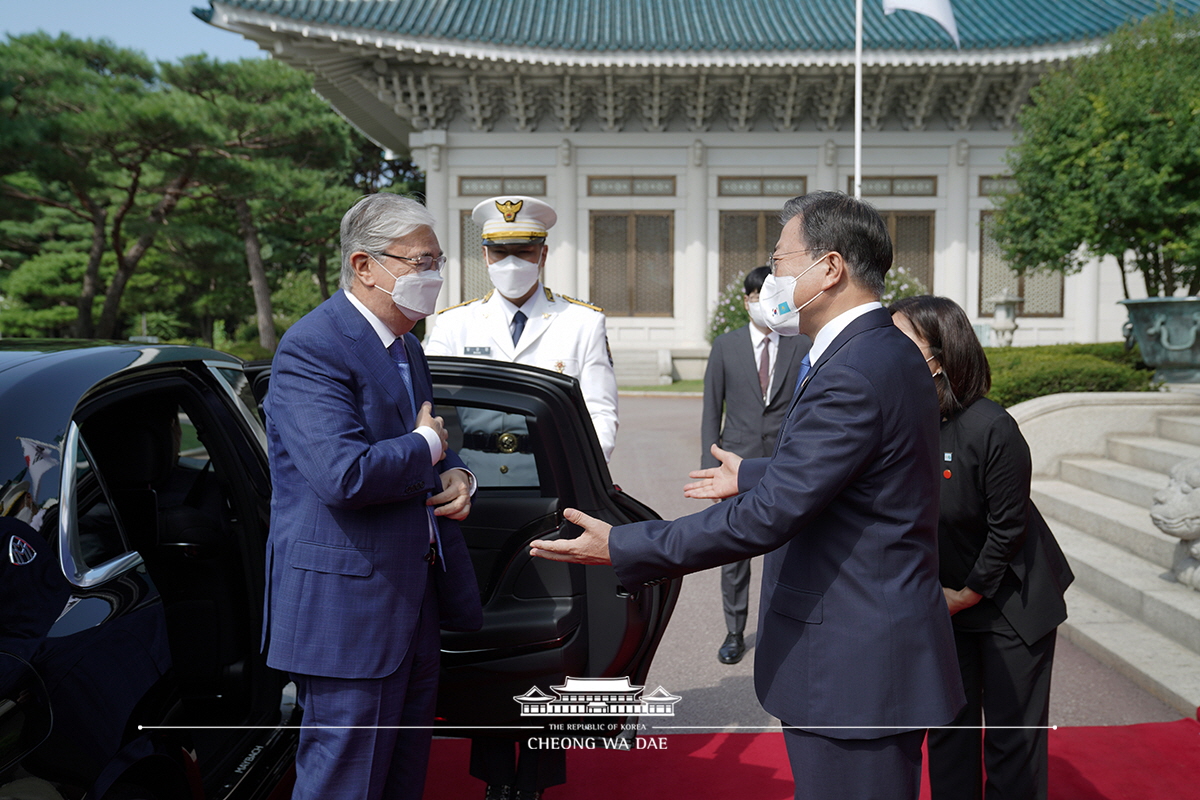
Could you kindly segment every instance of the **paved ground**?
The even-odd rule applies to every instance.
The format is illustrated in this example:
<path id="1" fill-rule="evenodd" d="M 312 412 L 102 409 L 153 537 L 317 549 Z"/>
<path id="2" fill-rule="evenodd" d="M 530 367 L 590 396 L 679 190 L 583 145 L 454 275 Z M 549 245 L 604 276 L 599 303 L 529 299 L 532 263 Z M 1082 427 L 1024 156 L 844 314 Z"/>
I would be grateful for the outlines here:
<path id="1" fill-rule="evenodd" d="M 753 651 L 759 571 L 755 564 L 747 642 L 751 649 L 741 664 L 729 666 L 717 662 L 716 652 L 725 635 L 720 603 L 719 570 L 711 570 L 686 577 L 681 598 L 647 680 L 650 689 L 660 685 L 685 699 L 678 704 L 672 726 L 699 726 L 689 731 L 777 725 L 760 707 L 753 691 Z M 699 464 L 700 397 L 649 397 L 621 395 L 619 441 L 610 466 L 614 482 L 668 519 L 703 509 L 705 503 L 682 497 L 682 485 L 687 482 L 687 472 Z M 1118 725 L 1179 719 L 1181 715 L 1060 637 L 1054 668 L 1050 722 L 1059 726 Z"/>

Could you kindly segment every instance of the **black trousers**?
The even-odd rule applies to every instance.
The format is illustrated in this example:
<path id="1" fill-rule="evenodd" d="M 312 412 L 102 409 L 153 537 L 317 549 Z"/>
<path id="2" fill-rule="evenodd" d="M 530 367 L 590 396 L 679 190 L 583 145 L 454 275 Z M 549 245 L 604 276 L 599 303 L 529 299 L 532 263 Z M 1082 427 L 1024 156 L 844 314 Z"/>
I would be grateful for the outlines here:
<path id="1" fill-rule="evenodd" d="M 1048 717 L 1051 671 L 1057 631 L 1053 631 L 1030 646 L 1001 618 L 996 630 L 981 632 L 954 631 L 967 704 L 951 726 L 976 726 L 955 731 L 949 728 L 930 729 L 928 742 L 930 780 L 933 800 L 1009 800 L 1043 800 L 1047 797 Z M 987 722 L 983 732 L 977 727 Z"/>
<path id="2" fill-rule="evenodd" d="M 926 730 L 916 730 L 868 740 L 836 739 L 784 727 L 784 739 L 795 783 L 794 800 L 918 800 L 921 774 L 921 747 Z"/>
<path id="3" fill-rule="evenodd" d="M 521 791 L 537 791 L 566 782 L 566 756 L 564 750 L 531 750 L 525 746 L 524 739 L 479 736 L 472 738 L 469 772 L 473 776 L 489 784 L 510 785 Z"/>

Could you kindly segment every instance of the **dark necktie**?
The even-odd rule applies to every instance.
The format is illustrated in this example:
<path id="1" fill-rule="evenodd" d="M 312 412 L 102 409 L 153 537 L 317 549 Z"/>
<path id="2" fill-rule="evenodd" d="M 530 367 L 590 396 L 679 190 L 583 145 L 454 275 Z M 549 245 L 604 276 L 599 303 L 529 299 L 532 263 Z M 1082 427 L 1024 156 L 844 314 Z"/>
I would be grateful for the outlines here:
<path id="1" fill-rule="evenodd" d="M 519 310 L 513 315 L 512 328 L 512 342 L 515 347 L 519 341 L 526 324 L 527 318 L 523 312 Z"/>
<path id="2" fill-rule="evenodd" d="M 808 353 L 803 358 L 800 366 L 796 388 L 796 392 L 798 392 L 811 368 L 811 363 Z"/>
<path id="3" fill-rule="evenodd" d="M 769 338 L 764 337 L 762 341 L 762 350 L 758 368 L 758 377 L 763 398 L 766 399 L 768 395 L 770 378 L 769 361 Z"/>

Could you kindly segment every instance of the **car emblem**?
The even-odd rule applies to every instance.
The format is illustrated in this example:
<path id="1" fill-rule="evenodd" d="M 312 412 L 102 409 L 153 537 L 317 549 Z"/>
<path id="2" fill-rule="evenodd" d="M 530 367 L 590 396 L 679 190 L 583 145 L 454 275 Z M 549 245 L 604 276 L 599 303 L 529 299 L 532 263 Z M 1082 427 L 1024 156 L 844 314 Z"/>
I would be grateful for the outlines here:
<path id="1" fill-rule="evenodd" d="M 33 547 L 26 541 L 15 535 L 10 538 L 8 553 L 10 562 L 15 566 L 22 566 L 30 564 L 35 558 L 37 554 Z"/>
<path id="2" fill-rule="evenodd" d="M 510 432 L 503 432 L 498 436 L 497 446 L 500 452 L 506 454 L 511 454 L 517 451 L 519 445 L 519 441 L 517 435 Z"/>

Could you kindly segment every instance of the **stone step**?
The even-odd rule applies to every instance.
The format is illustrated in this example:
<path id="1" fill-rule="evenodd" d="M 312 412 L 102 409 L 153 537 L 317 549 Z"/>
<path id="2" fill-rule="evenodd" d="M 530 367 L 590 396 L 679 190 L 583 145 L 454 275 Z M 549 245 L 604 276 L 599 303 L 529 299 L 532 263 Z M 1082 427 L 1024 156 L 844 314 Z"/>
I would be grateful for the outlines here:
<path id="1" fill-rule="evenodd" d="M 1073 585 L 1067 592 L 1068 618 L 1059 630 L 1063 636 L 1098 660 L 1108 665 L 1188 718 L 1195 718 L 1200 707 L 1200 655 L 1097 598 L 1086 591 Z"/>
<path id="2" fill-rule="evenodd" d="M 1175 581 L 1170 571 L 1096 538 L 1059 520 L 1047 518 L 1048 523 L 1068 559 L 1076 578 L 1077 585 L 1091 595 L 1177 643 L 1200 655 L 1200 593 Z"/>
<path id="3" fill-rule="evenodd" d="M 1062 460 L 1060 464 L 1060 477 L 1064 481 L 1098 493 L 1110 496 L 1147 510 L 1151 509 L 1154 494 L 1166 486 L 1167 478 L 1160 472 L 1145 469 L 1102 458 L 1073 458 Z"/>
<path id="4" fill-rule="evenodd" d="M 1162 416 L 1157 419 L 1158 435 L 1163 438 L 1194 445 L 1200 446 L 1200 416 Z"/>
<path id="5" fill-rule="evenodd" d="M 1200 458 L 1200 446 L 1151 436 L 1113 435 L 1107 439 L 1107 453 L 1109 457 L 1122 463 L 1166 474 L 1178 463 L 1185 460 Z"/>
<path id="6" fill-rule="evenodd" d="M 1148 509 L 1060 480 L 1034 480 L 1031 487 L 1031 497 L 1043 514 L 1089 534 L 1166 569 L 1172 566 L 1176 547 L 1179 540 L 1162 533 L 1151 522 Z"/>
<path id="7" fill-rule="evenodd" d="M 615 374 L 618 386 L 655 386 L 671 383 L 668 352 L 668 366 L 664 373 L 661 352 L 657 350 L 621 350 L 612 351 Z"/>

